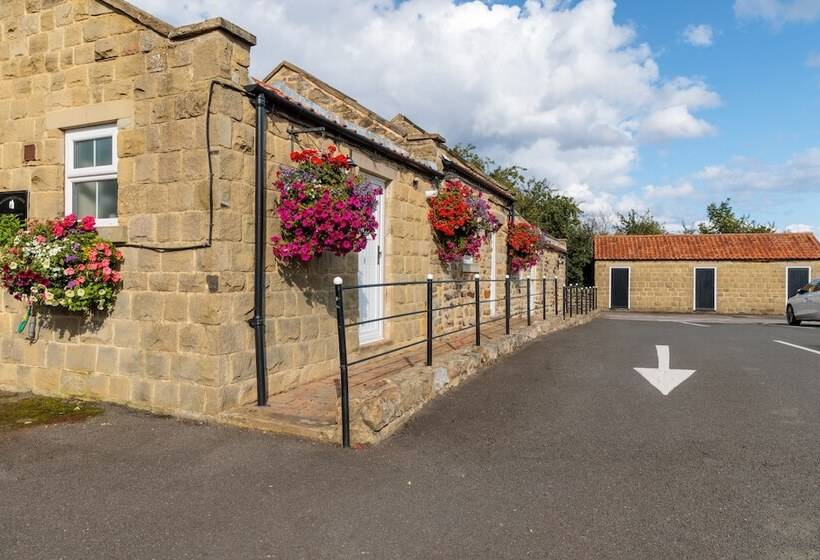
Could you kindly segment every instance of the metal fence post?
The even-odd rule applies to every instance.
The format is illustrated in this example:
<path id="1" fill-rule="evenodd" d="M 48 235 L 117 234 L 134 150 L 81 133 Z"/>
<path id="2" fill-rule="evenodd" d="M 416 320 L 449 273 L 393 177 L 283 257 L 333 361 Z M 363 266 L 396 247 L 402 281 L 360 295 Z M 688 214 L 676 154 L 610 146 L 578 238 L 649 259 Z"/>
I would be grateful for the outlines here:
<path id="1" fill-rule="evenodd" d="M 593 299 L 594 309 L 597 310 L 598 306 L 598 287 L 594 285 Z"/>
<path id="2" fill-rule="evenodd" d="M 567 286 L 563 284 L 562 291 L 562 318 L 566 319 L 567 309 Z"/>
<path id="3" fill-rule="evenodd" d="M 505 332 L 508 336 L 510 333 L 510 317 L 511 309 L 510 286 L 510 276 L 505 274 Z"/>
<path id="4" fill-rule="evenodd" d="M 475 298 L 475 346 L 481 346 L 481 330 L 480 332 L 481 320 L 480 295 L 480 274 L 474 274 Z"/>
<path id="5" fill-rule="evenodd" d="M 530 275 L 527 275 L 526 282 L 526 293 L 527 325 L 530 326 L 531 324 L 531 280 Z"/>
<path id="6" fill-rule="evenodd" d="M 554 276 L 554 312 L 557 317 L 558 314 L 558 280 L 557 276 Z"/>
<path id="7" fill-rule="evenodd" d="M 346 343 L 346 331 L 345 326 L 342 278 L 338 276 L 334 278 L 335 298 L 337 321 L 340 365 L 341 412 L 342 420 L 342 444 L 344 448 L 350 447 L 349 403 L 348 369 L 348 365 Z"/>
<path id="8" fill-rule="evenodd" d="M 432 366 L 433 348 L 433 275 L 428 273 L 426 281 L 426 297 L 427 301 L 426 320 L 427 333 L 426 350 L 426 366 Z"/>
<path id="9" fill-rule="evenodd" d="M 574 300 L 574 286 L 570 285 L 568 290 L 569 300 L 569 315 L 571 319 L 573 316 L 574 308 L 573 310 Z"/>
<path id="10" fill-rule="evenodd" d="M 542 279 L 542 320 L 546 320 L 546 309 L 547 287 L 547 281 L 545 275 Z"/>

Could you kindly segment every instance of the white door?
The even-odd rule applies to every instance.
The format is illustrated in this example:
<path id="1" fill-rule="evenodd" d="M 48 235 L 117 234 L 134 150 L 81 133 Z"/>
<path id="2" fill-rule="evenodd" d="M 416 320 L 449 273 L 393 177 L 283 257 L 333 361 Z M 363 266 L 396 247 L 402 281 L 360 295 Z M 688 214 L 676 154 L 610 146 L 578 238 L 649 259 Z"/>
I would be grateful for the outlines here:
<path id="1" fill-rule="evenodd" d="M 496 285 L 497 275 L 497 257 L 496 253 L 497 247 L 497 242 L 496 233 L 494 232 L 491 237 L 491 252 L 490 275 L 490 313 L 493 317 L 496 313 L 496 309 L 497 289 Z"/>
<path id="2" fill-rule="evenodd" d="M 535 296 L 537 281 L 537 266 L 533 265 L 529 270 L 529 278 L 530 288 L 529 303 L 530 309 L 535 309 Z"/>
<path id="3" fill-rule="evenodd" d="M 369 240 L 367 246 L 358 255 L 358 271 L 357 284 L 362 285 L 378 284 L 384 282 L 384 234 L 385 230 L 384 217 L 384 193 L 378 197 L 378 202 L 376 210 L 376 219 L 378 223 L 376 238 Z M 384 316 L 384 287 L 379 287 L 358 289 L 359 305 L 359 321 L 367 321 L 379 318 Z M 359 326 L 359 344 L 365 344 L 375 342 L 383 339 L 384 335 L 383 321 L 373 321 Z M 367 181 L 379 186 L 384 191 L 385 183 L 380 178 L 366 177 Z"/>

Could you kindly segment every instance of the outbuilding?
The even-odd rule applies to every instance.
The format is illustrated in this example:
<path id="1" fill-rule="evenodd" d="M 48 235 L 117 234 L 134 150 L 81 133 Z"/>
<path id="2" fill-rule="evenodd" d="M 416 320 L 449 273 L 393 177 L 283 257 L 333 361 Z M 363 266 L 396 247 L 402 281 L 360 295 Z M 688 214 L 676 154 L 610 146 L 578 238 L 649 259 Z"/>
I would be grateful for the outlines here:
<path id="1" fill-rule="evenodd" d="M 820 243 L 812 233 L 767 233 L 757 234 L 645 235 L 604 235 L 596 237 L 594 243 L 595 271 L 601 305 L 606 305 L 610 308 L 648 312 L 714 312 L 732 314 L 779 314 L 784 312 L 786 301 L 820 272 Z"/>

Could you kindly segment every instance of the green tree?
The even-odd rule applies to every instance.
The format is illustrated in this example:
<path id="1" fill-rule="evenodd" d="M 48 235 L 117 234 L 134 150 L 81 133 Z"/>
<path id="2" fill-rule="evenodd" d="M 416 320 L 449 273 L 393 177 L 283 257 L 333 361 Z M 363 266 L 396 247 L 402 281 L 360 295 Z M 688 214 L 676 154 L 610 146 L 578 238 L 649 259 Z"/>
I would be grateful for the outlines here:
<path id="1" fill-rule="evenodd" d="M 514 191 L 523 187 L 526 183 L 526 178 L 523 173 L 527 170 L 524 168 L 516 165 L 508 166 L 500 166 L 494 160 L 482 156 L 477 152 L 477 148 L 471 144 L 458 144 L 451 150 L 462 159 L 492 179 Z"/>
<path id="2" fill-rule="evenodd" d="M 584 270 L 593 260 L 593 237 L 596 232 L 593 224 L 584 221 L 583 213 L 576 201 L 570 196 L 560 194 L 547 179 L 527 179 L 524 175 L 526 168 L 517 165 L 501 166 L 491 159 L 481 156 L 473 144 L 458 144 L 452 150 L 459 157 L 509 189 L 515 196 L 517 213 L 529 221 L 554 237 L 567 240 L 567 282 L 572 283 L 582 283 L 584 278 Z"/>
<path id="3" fill-rule="evenodd" d="M 731 199 L 728 198 L 719 204 L 711 203 L 707 206 L 707 210 L 708 222 L 698 225 L 699 233 L 704 234 L 747 233 L 766 233 L 776 231 L 773 223 L 763 224 L 756 222 L 747 215 L 737 216 L 731 205 Z"/>
<path id="4" fill-rule="evenodd" d="M 593 244 L 594 230 L 592 225 L 582 220 L 583 213 L 578 204 L 572 197 L 558 193 L 548 181 L 531 179 L 527 183 L 525 187 L 517 191 L 516 202 L 516 209 L 526 220 L 536 225 L 554 237 L 567 240 L 567 282 L 572 283 L 582 283 L 584 278 L 584 269 L 591 263 L 593 256 Z"/>
<path id="5" fill-rule="evenodd" d="M 618 219 L 619 223 L 615 225 L 615 233 L 625 235 L 658 235 L 667 233 L 664 228 L 651 214 L 648 210 L 643 213 L 638 213 L 635 209 L 629 211 L 626 215 L 618 213 Z"/>
<path id="6" fill-rule="evenodd" d="M 18 231 L 22 226 L 22 222 L 15 216 L 10 214 L 0 215 L 0 248 L 9 246 L 12 242 Z"/>

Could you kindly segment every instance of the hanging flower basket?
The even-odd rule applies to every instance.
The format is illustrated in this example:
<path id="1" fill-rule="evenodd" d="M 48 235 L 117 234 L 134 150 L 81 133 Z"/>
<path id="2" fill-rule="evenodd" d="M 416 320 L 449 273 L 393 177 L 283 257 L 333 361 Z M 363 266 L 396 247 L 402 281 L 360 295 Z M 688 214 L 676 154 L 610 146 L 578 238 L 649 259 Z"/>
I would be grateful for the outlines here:
<path id="1" fill-rule="evenodd" d="M 508 253 L 510 261 L 510 268 L 511 272 L 516 273 L 530 268 L 538 263 L 546 248 L 546 243 L 543 235 L 539 228 L 528 223 L 524 222 L 517 222 L 509 226 L 507 237 Z"/>
<path id="2" fill-rule="evenodd" d="M 281 223 L 281 235 L 272 236 L 273 254 L 283 262 L 296 261 L 307 262 L 327 251 L 339 256 L 364 249 L 369 239 L 375 238 L 378 225 L 375 215 L 378 195 L 383 192 L 380 188 L 363 180 L 359 175 L 351 171 L 347 156 L 337 153 L 336 146 L 331 146 L 323 153 L 310 149 L 291 153 L 291 160 L 297 165 L 293 168 L 284 168 L 279 171 L 276 185 L 280 198 L 277 210 Z"/>
<path id="3" fill-rule="evenodd" d="M 465 257 L 479 258 L 482 242 L 492 233 L 500 229 L 500 221 L 490 210 L 489 202 L 479 193 L 475 193 L 459 180 L 448 180 L 429 201 L 430 208 L 428 214 L 438 248 L 438 256 L 445 263 L 461 262 Z"/>
<path id="4" fill-rule="evenodd" d="M 118 292 L 122 289 L 121 267 L 123 260 L 122 253 L 98 235 L 93 217 L 89 216 L 79 219 L 73 214 L 64 218 L 46 221 L 30 220 L 25 228 L 20 230 L 7 248 L 0 253 L 0 268 L 2 284 L 15 298 L 29 305 L 29 313 L 34 305 L 40 305 L 89 314 L 97 310 L 108 311 L 113 309 Z"/>

